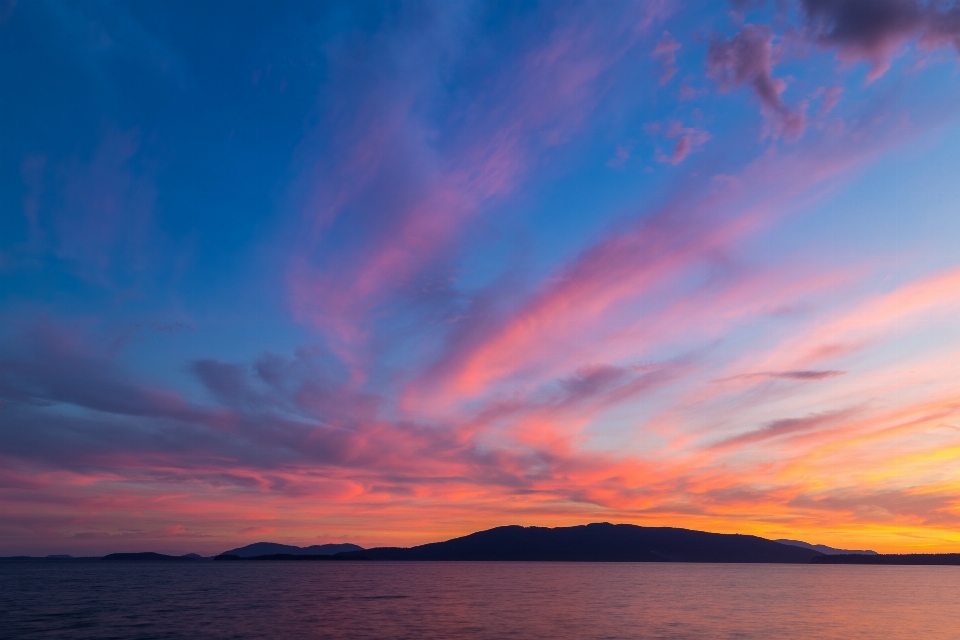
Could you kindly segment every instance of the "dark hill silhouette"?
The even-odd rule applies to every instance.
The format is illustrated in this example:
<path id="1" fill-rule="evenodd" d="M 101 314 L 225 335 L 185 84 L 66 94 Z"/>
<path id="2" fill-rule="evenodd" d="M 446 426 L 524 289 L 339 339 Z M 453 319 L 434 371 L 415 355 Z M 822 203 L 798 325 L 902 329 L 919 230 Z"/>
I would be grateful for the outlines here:
<path id="1" fill-rule="evenodd" d="M 856 554 L 838 555 L 822 555 L 811 559 L 812 564 L 855 564 L 878 565 L 960 565 L 960 553 L 945 553 L 943 554 L 887 554 L 865 555 Z"/>
<path id="2" fill-rule="evenodd" d="M 142 552 L 140 553 L 118 553 L 110 554 L 100 559 L 104 562 L 199 562 L 202 558 L 195 554 L 189 554 L 181 556 L 174 556 L 150 552 Z"/>
<path id="3" fill-rule="evenodd" d="M 849 555 L 853 554 L 864 555 L 877 555 L 877 552 L 869 550 L 847 550 L 834 548 L 820 544 L 812 544 L 800 541 L 784 539 L 778 539 L 773 541 L 783 544 L 802 547 L 816 551 L 824 555 Z"/>
<path id="4" fill-rule="evenodd" d="M 369 560 L 369 558 L 361 554 L 357 555 L 348 552 L 334 555 L 318 554 L 269 554 L 254 556 L 243 557 L 231 554 L 222 554 L 213 558 L 214 561 L 327 561 L 338 561 Z"/>
<path id="5" fill-rule="evenodd" d="M 383 547 L 341 554 L 348 557 L 366 557 L 376 560 L 546 561 L 676 562 L 779 563 L 807 563 L 820 553 L 806 548 L 781 544 L 754 536 L 734 534 L 720 534 L 665 527 L 646 527 L 624 524 L 596 523 L 585 525 L 558 528 L 503 526 L 442 542 L 426 544 L 409 548 Z"/>
<path id="6" fill-rule="evenodd" d="M 87 562 L 100 561 L 102 557 L 76 557 L 64 554 L 54 554 L 42 557 L 24 556 L 0 557 L 0 563 L 19 563 L 54 562 L 58 563 L 77 562 Z"/>
<path id="7" fill-rule="evenodd" d="M 279 554 L 290 555 L 322 555 L 331 556 L 339 553 L 364 550 L 359 546 L 351 543 L 315 545 L 304 547 L 267 542 L 260 542 L 223 552 L 219 555 L 228 555 L 246 558 L 267 555 L 275 555 Z"/>

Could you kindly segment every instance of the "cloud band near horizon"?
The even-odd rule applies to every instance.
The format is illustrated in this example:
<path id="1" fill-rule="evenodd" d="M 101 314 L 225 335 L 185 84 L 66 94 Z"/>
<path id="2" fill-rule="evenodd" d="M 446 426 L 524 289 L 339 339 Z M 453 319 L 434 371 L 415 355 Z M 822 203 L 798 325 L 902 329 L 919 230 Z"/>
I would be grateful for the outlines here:
<path id="1" fill-rule="evenodd" d="M 691 5 L 663 2 L 543 3 L 278 4 L 269 8 L 122 3 L 103 7 L 54 2 L 12 4 L 0 14 L 3 83 L 16 89 L 1 118 L 0 395 L 0 555 L 155 550 L 213 553 L 262 539 L 291 543 L 419 544 L 504 524 L 555 526 L 604 521 L 746 533 L 885 552 L 955 551 L 960 543 L 960 286 L 958 188 L 960 6 L 953 2 L 829 0 Z"/>

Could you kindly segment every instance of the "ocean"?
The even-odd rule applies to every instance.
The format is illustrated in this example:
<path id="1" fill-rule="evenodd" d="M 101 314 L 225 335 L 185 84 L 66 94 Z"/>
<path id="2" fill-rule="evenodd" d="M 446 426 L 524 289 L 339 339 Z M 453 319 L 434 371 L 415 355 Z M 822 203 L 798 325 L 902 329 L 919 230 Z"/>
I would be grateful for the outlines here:
<path id="1" fill-rule="evenodd" d="M 169 564 L 48 563 L 0 564 L 0 638 L 111 638 L 134 639 L 175 638 L 486 639 L 622 639 L 771 640 L 865 639 L 960 640 L 960 567 L 832 566 L 751 564 L 459 562 L 208 562 Z"/>

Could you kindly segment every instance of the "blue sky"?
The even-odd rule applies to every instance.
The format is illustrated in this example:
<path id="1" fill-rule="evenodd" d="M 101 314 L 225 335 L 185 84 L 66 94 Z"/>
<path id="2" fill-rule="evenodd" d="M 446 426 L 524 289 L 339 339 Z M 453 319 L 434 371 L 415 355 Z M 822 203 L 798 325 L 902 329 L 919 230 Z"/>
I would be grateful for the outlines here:
<path id="1" fill-rule="evenodd" d="M 265 536 L 289 542 L 413 543 L 501 524 L 564 524 L 594 520 L 668 524 L 891 550 L 955 546 L 960 478 L 951 468 L 960 449 L 951 367 L 958 350 L 958 121 L 960 6 L 916 0 L 798 0 L 794 2 L 422 3 L 8 2 L 0 19 L 0 286 L 0 503 L 4 551 L 214 550 Z"/>

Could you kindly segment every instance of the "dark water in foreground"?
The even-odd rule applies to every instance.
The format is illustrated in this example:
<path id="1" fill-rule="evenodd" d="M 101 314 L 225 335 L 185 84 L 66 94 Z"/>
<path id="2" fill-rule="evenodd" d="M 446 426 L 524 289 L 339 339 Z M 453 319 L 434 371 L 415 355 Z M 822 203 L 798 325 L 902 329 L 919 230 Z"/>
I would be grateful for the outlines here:
<path id="1" fill-rule="evenodd" d="M 761 639 L 960 639 L 960 567 L 558 563 L 468 563 L 391 562 L 267 563 L 205 563 L 178 565 L 40 564 L 0 564 L 0 635 L 4 638 L 397 638 L 426 639 L 489 638 L 541 639 L 574 638 Z"/>

